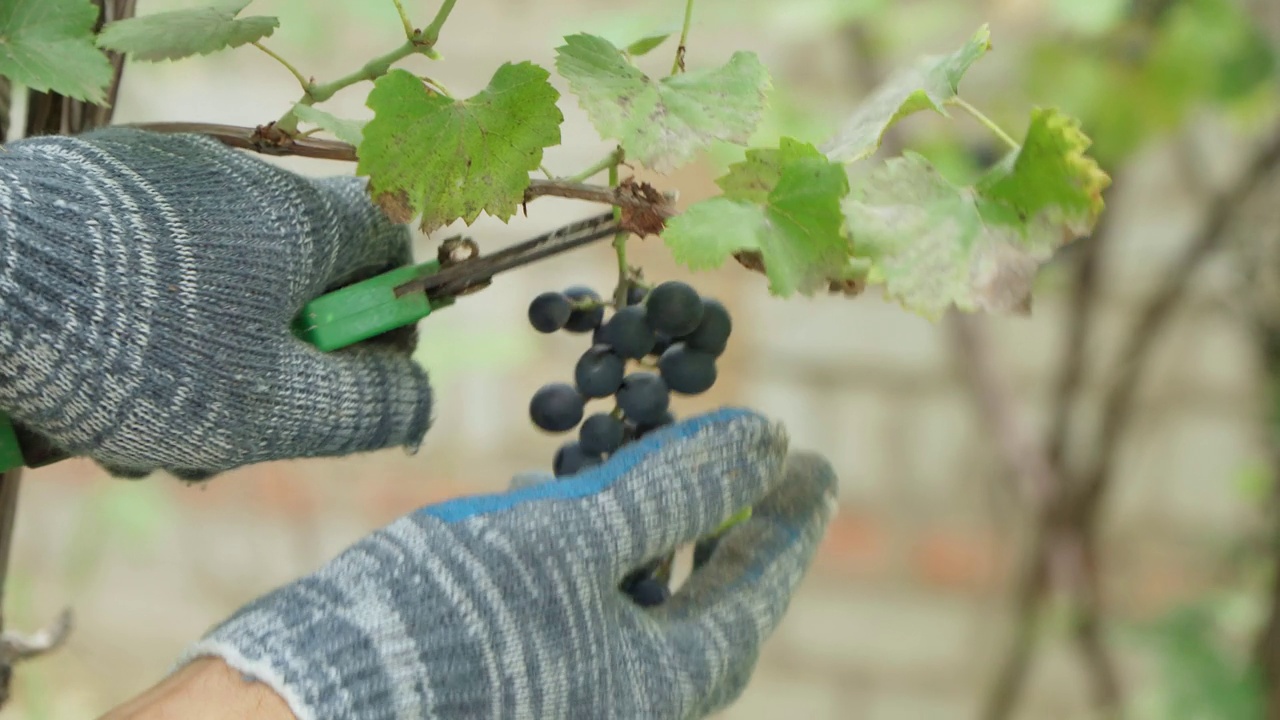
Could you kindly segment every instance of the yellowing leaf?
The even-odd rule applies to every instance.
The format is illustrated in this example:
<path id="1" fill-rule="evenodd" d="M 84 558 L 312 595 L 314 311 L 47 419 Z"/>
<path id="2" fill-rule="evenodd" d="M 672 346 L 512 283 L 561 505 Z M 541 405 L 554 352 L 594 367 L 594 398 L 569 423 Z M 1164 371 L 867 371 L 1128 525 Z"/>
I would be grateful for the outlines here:
<path id="1" fill-rule="evenodd" d="M 1009 208 L 981 196 L 974 188 L 954 187 L 920 155 L 909 152 L 872 172 L 843 204 L 856 256 L 870 263 L 867 282 L 884 285 L 886 295 L 927 318 L 937 320 L 952 304 L 963 311 L 1018 312 L 1028 308 L 1031 289 L 1039 265 L 1072 236 L 1042 213 L 1025 220 L 1010 218 Z"/>
<path id="2" fill-rule="evenodd" d="M 960 80 L 970 67 L 990 49 L 989 29 L 984 25 L 965 45 L 949 55 L 923 57 L 912 67 L 893 74 L 864 101 L 836 135 L 820 148 L 831 158 L 839 162 L 853 162 L 869 156 L 879 148 L 884 133 L 901 118 L 922 110 L 933 110 L 945 116 L 944 102 L 956 96 Z"/>
<path id="3" fill-rule="evenodd" d="M 566 38 L 566 44 L 557 49 L 556 69 L 568 82 L 600 135 L 620 141 L 628 159 L 662 172 L 674 169 L 717 140 L 746 144 L 761 119 L 770 82 L 768 73 L 753 52 L 736 52 L 727 64 L 715 69 L 689 72 L 654 80 L 632 65 L 625 54 L 604 38 L 580 33 Z"/>
<path id="4" fill-rule="evenodd" d="M 1063 226 L 1077 235 L 1087 234 L 1104 208 L 1102 193 L 1110 184 L 1110 178 L 1086 152 L 1091 142 L 1080 130 L 1078 121 L 1055 110 L 1036 109 L 1020 150 L 1005 163 L 993 168 L 978 184 L 979 192 L 987 199 L 1008 206 L 1019 218 L 1031 218 L 1043 213 L 1048 221 Z"/>

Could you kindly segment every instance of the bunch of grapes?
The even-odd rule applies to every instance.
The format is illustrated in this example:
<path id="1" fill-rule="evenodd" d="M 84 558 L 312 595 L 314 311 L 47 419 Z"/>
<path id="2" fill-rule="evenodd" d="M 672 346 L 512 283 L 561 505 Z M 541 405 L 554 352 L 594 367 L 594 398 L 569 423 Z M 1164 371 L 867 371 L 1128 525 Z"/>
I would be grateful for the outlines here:
<path id="1" fill-rule="evenodd" d="M 574 286 L 562 292 L 544 292 L 533 299 L 528 310 L 529 323 L 541 333 L 565 332 L 591 335 L 591 344 L 575 365 L 573 382 L 550 382 L 536 391 L 529 405 L 534 425 L 550 433 L 566 433 L 577 429 L 576 438 L 565 441 L 556 451 L 552 463 L 555 476 L 565 477 L 601 463 L 625 445 L 675 421 L 671 408 L 672 394 L 695 395 L 708 391 L 717 379 L 716 359 L 724 352 L 732 328 L 729 314 L 721 302 L 702 296 L 686 282 L 668 281 L 649 289 L 634 283 L 627 287 L 625 306 L 618 308 L 606 319 L 608 304 L 590 287 Z M 636 570 L 623 582 L 622 589 L 643 606 L 657 605 L 670 596 L 664 577 L 669 568 L 670 557 Z M 613 398 L 613 410 L 585 414 L 589 401 Z"/>

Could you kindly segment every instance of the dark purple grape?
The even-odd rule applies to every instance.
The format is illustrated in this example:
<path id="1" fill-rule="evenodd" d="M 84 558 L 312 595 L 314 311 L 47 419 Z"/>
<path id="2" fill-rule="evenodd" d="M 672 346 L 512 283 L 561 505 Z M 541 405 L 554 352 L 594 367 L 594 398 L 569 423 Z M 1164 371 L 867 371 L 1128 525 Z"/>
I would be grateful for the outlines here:
<path id="1" fill-rule="evenodd" d="M 552 333 L 564 328 L 572 313 L 571 303 L 568 297 L 562 293 L 556 292 L 544 292 L 535 297 L 528 308 L 528 318 L 531 325 L 538 331 L 542 333 Z"/>
<path id="2" fill-rule="evenodd" d="M 565 383 L 548 383 L 535 392 L 530 403 L 530 415 L 533 422 L 537 427 L 550 432 L 564 432 L 573 428 L 583 419 L 585 400 L 572 386 Z"/>
<path id="3" fill-rule="evenodd" d="M 631 283 L 628 287 L 626 297 L 626 305 L 630 306 L 643 304 L 644 300 L 648 293 L 647 289 Z"/>
<path id="4" fill-rule="evenodd" d="M 703 298 L 703 316 L 697 328 L 683 339 L 690 348 L 709 353 L 714 356 L 719 356 L 725 349 L 731 333 L 732 325 L 730 316 L 724 305 L 715 299 Z"/>
<path id="5" fill-rule="evenodd" d="M 553 472 L 556 477 L 563 477 L 575 474 L 586 468 L 598 465 L 602 462 L 602 458 L 598 455 L 586 452 L 577 441 L 571 441 L 562 445 L 557 451 L 553 460 Z"/>
<path id="6" fill-rule="evenodd" d="M 624 423 L 619 419 L 607 413 L 597 413 L 586 418 L 579 431 L 579 443 L 585 452 L 594 454 L 605 455 L 615 452 L 621 445 L 624 439 L 625 429 Z"/>
<path id="7" fill-rule="evenodd" d="M 671 391 L 690 395 L 703 393 L 714 385 L 717 375 L 715 358 L 712 354 L 689 348 L 684 342 L 678 342 L 670 347 L 659 359 L 659 369 L 662 378 Z"/>
<path id="8" fill-rule="evenodd" d="M 720 536 L 714 536 L 697 541 L 695 545 L 693 555 L 692 563 L 694 571 L 699 570 L 709 562 L 717 547 L 720 540 Z"/>
<path id="9" fill-rule="evenodd" d="M 641 579 L 630 587 L 628 594 L 638 606 L 648 608 L 660 605 L 668 600 L 672 596 L 666 584 L 653 577 Z"/>
<path id="10" fill-rule="evenodd" d="M 604 310 L 604 305 L 597 305 L 589 309 L 573 309 L 564 327 L 568 331 L 574 333 L 586 333 L 595 329 L 603 322 Z M 602 298 L 593 289 L 583 286 L 574 286 L 567 289 L 563 294 L 573 303 L 587 302 L 602 303 Z"/>
<path id="11" fill-rule="evenodd" d="M 603 342 L 611 347 L 615 353 L 624 358 L 639 359 L 651 352 L 656 342 L 656 336 L 645 320 L 645 309 L 640 306 L 629 306 L 617 311 L 601 328 L 600 335 Z"/>
<path id="12" fill-rule="evenodd" d="M 635 426 L 634 431 L 636 440 L 656 430 L 671 424 L 675 423 L 675 416 L 668 410 L 662 414 L 659 418 L 652 422 L 640 423 Z"/>
<path id="13" fill-rule="evenodd" d="M 668 281 L 657 286 L 650 291 L 645 301 L 646 317 L 649 324 L 654 330 L 674 338 L 678 338 L 694 331 L 700 322 L 703 314 L 703 305 L 701 297 L 690 285 L 679 281 Z"/>
<path id="14" fill-rule="evenodd" d="M 660 332 L 655 334 L 655 344 L 653 348 L 648 354 L 653 357 L 659 357 L 676 341 L 670 337 Z"/>
<path id="15" fill-rule="evenodd" d="M 623 380 L 625 369 L 625 362 L 605 345 L 596 345 L 586 351 L 577 362 L 574 376 L 578 391 L 588 398 L 605 398 L 617 392 Z"/>
<path id="16" fill-rule="evenodd" d="M 659 421 L 668 408 L 670 399 L 669 391 L 665 383 L 659 375 L 653 373 L 641 371 L 626 376 L 616 394 L 617 403 L 627 417 L 638 424 Z"/>

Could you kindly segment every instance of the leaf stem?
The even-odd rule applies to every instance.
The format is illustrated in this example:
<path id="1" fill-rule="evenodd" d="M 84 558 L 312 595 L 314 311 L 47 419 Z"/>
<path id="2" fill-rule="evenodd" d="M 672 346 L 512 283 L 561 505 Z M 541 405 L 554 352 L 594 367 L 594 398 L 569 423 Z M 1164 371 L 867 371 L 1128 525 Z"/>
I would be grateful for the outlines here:
<path id="1" fill-rule="evenodd" d="M 613 170 L 616 175 L 616 169 L 623 159 L 623 152 L 621 146 L 617 146 L 611 153 L 601 160 L 588 168 L 571 177 L 565 178 L 565 182 L 576 183 L 584 182 L 604 170 Z M 611 174 L 610 186 L 616 186 L 616 178 Z"/>
<path id="2" fill-rule="evenodd" d="M 440 33 L 442 28 L 456 4 L 456 0 L 444 0 L 441 6 L 432 22 L 423 32 L 421 38 L 424 43 L 429 47 L 434 47 L 439 38 Z"/>
<path id="3" fill-rule="evenodd" d="M 401 0 L 392 0 L 403 24 L 406 38 L 411 40 L 415 38 L 416 32 L 411 21 L 402 4 Z"/>
<path id="4" fill-rule="evenodd" d="M 296 67 L 281 56 L 268 48 L 258 41 L 251 43 L 264 53 L 276 61 L 289 71 L 298 81 L 304 92 L 308 92 L 312 82 L 306 78 Z"/>
<path id="5" fill-rule="evenodd" d="M 684 70 L 684 62 L 687 42 L 690 31 L 695 0 L 686 0 L 685 10 L 681 34 L 675 58 L 670 75 L 674 75 Z"/>
<path id="6" fill-rule="evenodd" d="M 957 94 L 946 103 L 959 107 L 988 129 L 1013 150 L 1020 150 L 1020 144 L 1015 140 L 997 124 L 978 109 Z"/>

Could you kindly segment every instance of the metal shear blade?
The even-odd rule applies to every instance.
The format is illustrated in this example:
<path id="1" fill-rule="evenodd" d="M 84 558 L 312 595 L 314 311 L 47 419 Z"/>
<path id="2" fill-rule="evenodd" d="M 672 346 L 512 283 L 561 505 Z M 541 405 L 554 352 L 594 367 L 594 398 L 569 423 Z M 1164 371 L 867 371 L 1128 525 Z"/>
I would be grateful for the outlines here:
<path id="1" fill-rule="evenodd" d="M 499 273 L 526 265 L 539 260 L 581 247 L 620 232 L 622 227 L 611 212 L 564 226 L 558 229 L 486 256 L 480 256 L 460 261 L 433 274 L 411 280 L 396 287 L 395 294 L 397 298 L 415 292 L 422 292 L 431 298 L 443 298 L 457 295 L 478 284 L 486 282 Z"/>

